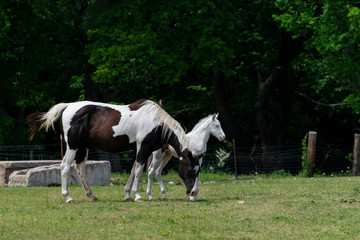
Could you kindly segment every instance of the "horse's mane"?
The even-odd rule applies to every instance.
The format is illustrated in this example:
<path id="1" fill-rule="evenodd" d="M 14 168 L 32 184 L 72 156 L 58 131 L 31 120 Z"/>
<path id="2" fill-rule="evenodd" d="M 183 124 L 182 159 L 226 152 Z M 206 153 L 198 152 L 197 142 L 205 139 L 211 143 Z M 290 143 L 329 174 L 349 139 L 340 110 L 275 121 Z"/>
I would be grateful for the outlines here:
<path id="1" fill-rule="evenodd" d="M 204 122 L 208 120 L 209 117 L 212 117 L 212 114 L 209 114 L 209 115 L 199 120 L 197 124 L 195 125 L 191 131 L 192 132 L 198 129 Z"/>
<path id="2" fill-rule="evenodd" d="M 142 103 L 147 106 L 149 112 L 152 111 L 155 113 L 155 117 L 163 124 L 162 132 L 162 136 L 164 139 L 167 135 L 168 139 L 170 136 L 169 131 L 173 131 L 178 137 L 180 142 L 183 146 L 183 147 L 190 148 L 189 143 L 189 142 L 185 133 L 179 122 L 177 121 L 173 118 L 164 110 L 157 104 L 151 100 L 147 100 Z"/>

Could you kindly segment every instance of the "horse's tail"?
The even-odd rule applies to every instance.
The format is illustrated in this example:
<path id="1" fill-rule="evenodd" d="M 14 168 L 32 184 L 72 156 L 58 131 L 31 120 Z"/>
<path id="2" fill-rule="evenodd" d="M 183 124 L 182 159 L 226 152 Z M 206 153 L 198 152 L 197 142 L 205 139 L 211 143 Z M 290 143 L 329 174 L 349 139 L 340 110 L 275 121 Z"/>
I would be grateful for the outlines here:
<path id="1" fill-rule="evenodd" d="M 36 112 L 31 114 L 27 116 L 27 121 L 30 127 L 31 132 L 30 141 L 32 140 L 35 134 L 43 128 L 47 131 L 49 130 L 50 126 L 54 129 L 54 122 L 61 117 L 62 114 L 69 104 L 67 103 L 59 103 L 51 108 L 48 112 Z"/>

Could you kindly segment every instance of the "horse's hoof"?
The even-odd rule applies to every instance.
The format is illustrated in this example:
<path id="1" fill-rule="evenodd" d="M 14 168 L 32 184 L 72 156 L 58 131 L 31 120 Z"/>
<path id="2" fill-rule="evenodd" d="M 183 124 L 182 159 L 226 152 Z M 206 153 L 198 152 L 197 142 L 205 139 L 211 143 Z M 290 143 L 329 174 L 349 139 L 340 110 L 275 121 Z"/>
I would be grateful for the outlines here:
<path id="1" fill-rule="evenodd" d="M 139 198 L 134 201 L 136 202 L 143 202 L 143 199 L 141 198 Z"/>
<path id="2" fill-rule="evenodd" d="M 147 197 L 149 198 L 149 201 L 153 200 L 153 197 L 151 196 Z"/>
<path id="3" fill-rule="evenodd" d="M 162 198 L 162 201 L 166 201 L 169 200 L 165 197 L 166 198 Z"/>
<path id="4" fill-rule="evenodd" d="M 72 199 L 65 202 L 69 204 L 74 204 L 76 202 Z"/>
<path id="5" fill-rule="evenodd" d="M 126 198 L 125 197 L 124 202 L 132 202 L 132 198 Z"/>

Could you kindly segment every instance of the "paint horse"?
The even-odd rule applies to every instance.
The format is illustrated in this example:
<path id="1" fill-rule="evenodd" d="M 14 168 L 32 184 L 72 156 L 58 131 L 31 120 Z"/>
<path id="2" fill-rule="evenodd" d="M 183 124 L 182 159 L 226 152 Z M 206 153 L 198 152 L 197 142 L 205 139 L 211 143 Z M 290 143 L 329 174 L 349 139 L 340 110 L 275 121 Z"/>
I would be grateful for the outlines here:
<path id="1" fill-rule="evenodd" d="M 34 113 L 29 115 L 27 119 L 30 126 L 31 132 L 30 140 L 32 140 L 36 132 L 43 128 L 47 130 L 51 127 L 54 128 L 54 122 L 61 117 L 61 126 L 66 144 L 66 151 L 61 164 L 61 175 L 62 195 L 66 198 L 66 202 L 74 202 L 68 191 L 68 177 L 71 165 L 75 159 L 75 169 L 80 178 L 82 184 L 86 194 L 92 202 L 98 200 L 91 190 L 85 179 L 85 164 L 87 159 L 89 148 L 93 146 L 104 151 L 111 152 L 118 152 L 130 150 L 136 150 L 136 157 L 134 173 L 134 182 L 132 190 L 136 201 L 142 200 L 138 190 L 138 185 L 143 169 L 144 164 L 147 160 L 153 151 L 158 149 L 165 144 L 172 146 L 180 157 L 179 175 L 185 183 L 187 190 L 186 194 L 191 195 L 191 191 L 194 185 L 199 165 L 198 158 L 194 157 L 190 151 L 189 142 L 180 124 L 175 120 L 157 104 L 149 100 L 140 100 L 128 105 L 114 105 L 96 102 L 85 101 L 70 103 L 60 103 L 54 106 L 46 113 Z"/>
<path id="2" fill-rule="evenodd" d="M 201 119 L 187 135 L 189 141 L 192 148 L 192 152 L 199 155 L 205 153 L 207 149 L 207 143 L 209 139 L 210 135 L 212 135 L 218 139 L 219 141 L 223 141 L 225 139 L 225 135 L 221 127 L 221 125 L 218 119 L 218 114 L 213 114 Z M 150 165 L 148 162 L 148 178 L 147 193 L 149 200 L 153 199 L 151 194 L 151 190 L 152 180 L 155 172 L 159 183 L 163 199 L 167 198 L 166 194 L 166 190 L 162 180 L 161 174 L 163 169 L 171 158 L 173 156 L 178 157 L 177 152 L 170 146 L 166 145 L 158 151 L 153 152 L 152 158 Z M 194 186 L 192 190 L 196 194 L 195 198 L 199 201 L 198 191 L 199 175 L 197 175 Z M 199 166 L 201 167 L 203 158 L 199 158 Z M 190 200 L 194 200 L 194 196 L 189 196 Z"/>

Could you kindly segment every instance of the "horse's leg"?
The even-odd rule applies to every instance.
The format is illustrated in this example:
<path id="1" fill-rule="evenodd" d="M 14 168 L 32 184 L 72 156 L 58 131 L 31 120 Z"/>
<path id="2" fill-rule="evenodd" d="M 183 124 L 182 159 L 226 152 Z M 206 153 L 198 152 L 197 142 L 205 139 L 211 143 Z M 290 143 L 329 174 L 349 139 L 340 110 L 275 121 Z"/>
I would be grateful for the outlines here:
<path id="1" fill-rule="evenodd" d="M 143 162 L 142 164 L 140 163 L 136 160 L 135 162 L 134 179 L 132 189 L 132 191 L 135 196 L 135 201 L 137 202 L 141 202 L 143 200 L 141 196 L 138 191 L 138 188 L 140 180 L 143 170 L 143 168 L 145 164 Z"/>
<path id="2" fill-rule="evenodd" d="M 172 155 L 171 154 L 169 151 L 166 151 L 166 152 L 162 154 L 161 158 L 159 158 L 161 162 L 160 163 L 156 169 L 156 174 L 162 195 L 162 199 L 167 199 L 166 190 L 166 189 L 163 182 L 162 177 L 162 171 L 163 169 L 167 164 L 171 158 Z"/>
<path id="3" fill-rule="evenodd" d="M 71 165 L 75 158 L 76 154 L 76 150 L 72 150 L 68 147 L 64 157 L 61 164 L 61 179 L 62 191 L 62 195 L 66 198 L 66 202 L 72 202 L 74 201 L 70 195 L 68 189 L 68 176 L 70 171 Z"/>
<path id="4" fill-rule="evenodd" d="M 133 184 L 134 179 L 135 175 L 135 163 L 134 163 L 132 168 L 131 173 L 124 189 L 125 196 L 124 201 L 131 201 L 132 199 L 130 191 L 131 191 L 131 187 Z"/>
<path id="5" fill-rule="evenodd" d="M 194 192 L 195 190 L 196 194 L 195 196 L 189 196 L 189 198 L 191 201 L 200 200 L 200 197 L 198 195 L 198 190 L 199 192 L 198 188 L 199 180 L 200 172 L 196 178 L 193 189 Z"/>
<path id="6" fill-rule="evenodd" d="M 94 202 L 98 200 L 91 190 L 86 180 L 85 175 L 85 171 L 86 163 L 88 156 L 89 149 L 86 149 L 86 153 L 84 159 L 84 160 L 79 163 L 76 163 L 75 168 L 76 171 L 79 177 L 86 194 L 90 199 L 90 201 Z"/>
<path id="7" fill-rule="evenodd" d="M 194 196 L 189 196 L 190 200 L 192 201 L 196 200 L 200 200 L 200 198 L 198 194 L 199 190 L 198 188 L 199 182 L 200 173 L 199 173 L 195 180 L 194 187 L 193 186 L 193 191 L 197 192 L 196 193 L 196 195 Z M 203 159 L 201 159 L 203 158 L 199 159 L 199 166 L 201 167 Z"/>

